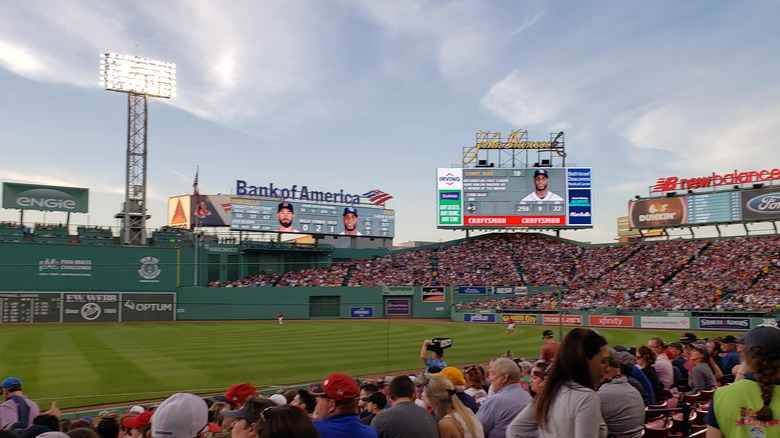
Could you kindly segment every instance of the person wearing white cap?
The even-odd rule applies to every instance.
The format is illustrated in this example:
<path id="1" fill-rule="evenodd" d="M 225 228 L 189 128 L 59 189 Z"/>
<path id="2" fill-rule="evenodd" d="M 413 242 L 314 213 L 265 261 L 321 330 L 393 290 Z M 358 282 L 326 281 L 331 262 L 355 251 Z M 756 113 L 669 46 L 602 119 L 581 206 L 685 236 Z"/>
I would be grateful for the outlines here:
<path id="1" fill-rule="evenodd" d="M 752 329 L 744 338 L 745 352 L 749 367 L 752 371 L 743 379 L 732 384 L 716 389 L 708 413 L 705 418 L 708 438 L 733 437 L 777 437 L 779 432 L 780 416 L 780 328 L 773 325 L 762 325 Z"/>
<path id="2" fill-rule="evenodd" d="M 174 394 L 160 404 L 152 416 L 151 437 L 156 438 L 197 438 L 204 436 L 206 432 L 219 432 L 219 427 L 208 421 L 208 405 L 203 399 L 195 395 L 183 392 Z"/>

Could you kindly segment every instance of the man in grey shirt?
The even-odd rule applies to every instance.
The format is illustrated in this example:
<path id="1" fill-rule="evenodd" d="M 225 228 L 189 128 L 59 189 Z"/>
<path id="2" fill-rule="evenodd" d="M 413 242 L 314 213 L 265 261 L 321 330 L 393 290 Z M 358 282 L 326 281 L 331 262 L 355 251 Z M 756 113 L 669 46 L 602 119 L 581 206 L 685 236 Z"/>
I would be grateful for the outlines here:
<path id="1" fill-rule="evenodd" d="M 389 386 L 390 396 L 393 402 L 392 407 L 381 412 L 371 421 L 371 425 L 377 432 L 379 438 L 439 438 L 437 423 L 433 416 L 425 409 L 416 405 L 413 400 L 414 392 L 414 384 L 406 375 L 393 378 Z"/>
<path id="2" fill-rule="evenodd" d="M 619 353 L 613 349 L 609 347 L 609 361 L 604 383 L 598 388 L 598 394 L 601 400 L 602 410 L 609 432 L 610 436 L 629 437 L 640 437 L 644 429 L 645 407 L 641 395 L 637 389 L 628 383 L 627 376 L 621 374 L 621 363 Z"/>
<path id="3" fill-rule="evenodd" d="M 515 362 L 507 358 L 494 359 L 489 368 L 489 373 L 493 389 L 495 393 L 487 398 L 480 407 L 476 415 L 482 424 L 486 438 L 504 438 L 508 425 L 524 408 L 532 402 L 530 394 L 524 390 L 519 383 L 522 377 L 520 369 Z"/>

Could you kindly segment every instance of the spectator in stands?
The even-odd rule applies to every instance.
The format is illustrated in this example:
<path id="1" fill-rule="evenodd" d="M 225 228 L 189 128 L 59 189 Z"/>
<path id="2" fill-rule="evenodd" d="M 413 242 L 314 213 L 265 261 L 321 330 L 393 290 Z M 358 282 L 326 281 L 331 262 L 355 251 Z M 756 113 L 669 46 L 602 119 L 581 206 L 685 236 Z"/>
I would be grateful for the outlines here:
<path id="1" fill-rule="evenodd" d="M 423 343 L 421 348 L 420 357 L 426 367 L 425 372 L 435 373 L 440 371 L 447 367 L 446 363 L 443 359 L 443 349 L 437 347 L 432 345 L 432 340 L 426 339 Z M 428 358 L 428 350 L 432 351 L 432 358 Z M 432 368 L 438 368 L 433 370 Z"/>
<path id="2" fill-rule="evenodd" d="M 678 342 L 673 342 L 668 345 L 668 350 L 671 354 L 670 361 L 672 363 L 675 382 L 673 386 L 680 388 L 681 387 L 687 387 L 688 383 L 688 372 L 685 367 L 686 359 L 682 356 L 683 352 L 683 346 Z"/>
<path id="3" fill-rule="evenodd" d="M 118 438 L 119 432 L 119 425 L 116 418 L 104 418 L 97 424 L 96 431 L 101 438 Z M 58 419 L 54 418 L 58 424 Z"/>
<path id="4" fill-rule="evenodd" d="M 392 408 L 384 410 L 372 420 L 371 425 L 376 431 L 379 438 L 396 438 L 400 437 L 419 438 L 435 438 L 439 436 L 436 422 L 432 415 L 425 409 L 415 404 L 413 400 L 415 389 L 412 380 L 403 376 L 393 378 L 389 385 L 389 392 L 393 402 Z"/>
<path id="5" fill-rule="evenodd" d="M 608 366 L 604 381 L 597 391 L 600 398 L 603 414 L 611 437 L 639 437 L 643 435 L 645 415 L 645 406 L 636 389 L 629 383 L 626 375 L 621 373 L 621 361 L 618 352 L 610 347 Z"/>
<path id="6" fill-rule="evenodd" d="M 653 404 L 654 400 L 650 387 L 649 380 L 646 385 L 635 377 L 635 373 L 638 369 L 635 356 L 627 351 L 620 351 L 618 352 L 621 365 L 621 374 L 627 378 L 627 382 L 640 393 L 645 406 Z M 639 370 L 638 374 L 645 378 L 644 374 Z"/>
<path id="7" fill-rule="evenodd" d="M 0 405 L 0 428 L 19 428 L 24 429 L 31 425 L 34 418 L 40 415 L 40 409 L 37 403 L 27 398 L 22 391 L 22 381 L 17 377 L 8 377 L 1 384 L 2 394 L 5 401 Z"/>
<path id="8" fill-rule="evenodd" d="M 376 438 L 376 432 L 371 427 L 361 423 L 357 411 L 359 388 L 357 382 L 350 376 L 340 373 L 334 373 L 320 383 L 309 385 L 309 393 L 316 397 L 316 404 L 313 418 L 319 420 L 314 425 L 322 438 Z"/>
<path id="9" fill-rule="evenodd" d="M 66 435 L 70 438 L 100 438 L 94 428 L 79 427 L 77 428 L 73 428 L 68 431 Z M 27 437 L 19 437 L 22 438 L 29 438 Z"/>
<path id="10" fill-rule="evenodd" d="M 539 361 L 534 364 L 531 374 L 530 387 L 530 392 L 533 397 L 537 396 L 541 391 L 549 371 L 549 368 L 552 363 L 550 362 Z"/>
<path id="11" fill-rule="evenodd" d="M 602 414 L 600 399 L 596 391 L 606 373 L 606 368 L 609 358 L 606 339 L 593 329 L 574 328 L 565 337 L 555 363 L 550 367 L 550 372 L 541 393 L 512 422 L 506 432 L 506 438 L 531 436 L 538 431 L 538 438 L 559 437 L 606 437 L 607 427 Z"/>
<path id="12" fill-rule="evenodd" d="M 666 347 L 662 339 L 655 337 L 649 340 L 647 346 L 649 348 L 655 353 L 655 362 L 651 365 L 656 372 L 659 379 L 663 386 L 663 390 L 667 391 L 674 385 L 674 375 L 673 366 L 665 351 Z"/>
<path id="13" fill-rule="evenodd" d="M 201 438 L 208 432 L 219 431 L 219 427 L 208 422 L 208 405 L 203 399 L 195 395 L 181 392 L 173 395 L 161 403 L 154 413 L 152 420 L 151 434 L 152 438 Z"/>
<path id="14" fill-rule="evenodd" d="M 483 387 L 484 381 L 484 374 L 480 366 L 470 366 L 464 370 L 464 384 L 465 388 L 464 392 L 475 400 L 479 406 L 481 405 L 487 397 L 487 393 Z"/>
<path id="15" fill-rule="evenodd" d="M 463 373 L 458 369 L 454 367 L 446 367 L 440 372 L 433 375 L 441 375 L 449 379 L 453 384 L 456 390 L 456 396 L 461 402 L 465 406 L 474 413 L 478 412 L 479 405 L 472 397 L 465 393 L 465 379 Z"/>
<path id="16" fill-rule="evenodd" d="M 298 408 L 303 411 L 311 418 L 314 412 L 314 408 L 316 404 L 316 399 L 310 394 L 305 390 L 302 389 L 297 391 L 297 393 L 290 404 L 290 405 Z"/>
<path id="17" fill-rule="evenodd" d="M 545 344 L 542 348 L 540 352 L 540 361 L 550 362 L 554 361 L 557 353 L 561 345 L 559 342 L 555 341 L 553 331 L 548 329 L 543 331 L 542 339 L 544 340 Z"/>
<path id="18" fill-rule="evenodd" d="M 744 336 L 739 336 L 736 340 L 736 349 L 740 355 L 740 363 L 736 366 L 731 371 L 734 376 L 734 380 L 735 382 L 743 379 L 750 370 L 749 366 L 747 362 L 747 356 L 745 352 L 744 340 Z"/>
<path id="19" fill-rule="evenodd" d="M 710 354 L 711 359 L 714 364 L 717 368 L 721 372 L 719 377 L 717 372 L 716 376 L 720 382 L 724 373 L 729 372 L 725 370 L 721 355 L 722 353 L 722 346 L 718 339 L 709 339 L 706 344 Z"/>
<path id="20" fill-rule="evenodd" d="M 268 398 L 253 396 L 247 396 L 240 409 L 229 410 L 221 412 L 223 416 L 234 420 L 231 430 L 231 438 L 253 438 L 254 429 L 257 422 L 259 421 L 261 413 L 267 409 L 277 406 L 275 402 Z"/>
<path id="21" fill-rule="evenodd" d="M 361 398 L 361 401 L 365 403 L 365 410 L 369 413 L 360 419 L 363 424 L 370 425 L 373 418 L 384 410 L 387 404 L 387 401 L 384 395 L 378 392 L 374 392 L 369 395 Z"/>
<path id="22" fill-rule="evenodd" d="M 650 382 L 654 393 L 655 400 L 663 400 L 663 385 L 660 380 L 656 371 L 653 367 L 656 359 L 656 353 L 647 346 L 641 346 L 637 349 L 636 356 L 638 365 Z"/>
<path id="23" fill-rule="evenodd" d="M 123 426 L 130 429 L 131 438 L 143 438 L 151 423 L 151 420 L 153 413 L 152 411 L 146 411 L 134 417 L 125 417 L 122 421 Z"/>
<path id="24" fill-rule="evenodd" d="M 255 436 L 265 438 L 320 438 L 318 431 L 314 425 L 301 410 L 291 406 L 277 406 L 279 407 L 268 408 L 260 414 L 260 419 L 255 426 Z"/>
<path id="25" fill-rule="evenodd" d="M 482 425 L 473 412 L 463 405 L 456 396 L 457 392 L 451 380 L 442 375 L 432 375 L 423 386 L 423 400 L 431 409 L 437 421 L 437 426 L 440 437 L 464 438 L 480 438 L 485 436 Z"/>
<path id="26" fill-rule="evenodd" d="M 241 408 L 247 398 L 251 396 L 258 397 L 258 393 L 252 384 L 250 382 L 233 384 L 224 395 L 215 395 L 214 399 L 218 401 L 228 403 L 229 405 L 228 410 L 237 410 Z M 230 430 L 236 418 L 223 415 L 223 421 L 220 425 L 223 432 L 216 438 L 227 438 L 230 434 Z"/>
<path id="27" fill-rule="evenodd" d="M 707 345 L 702 342 L 695 342 L 691 344 L 690 356 L 695 365 L 691 372 L 689 380 L 689 386 L 692 392 L 704 390 L 709 390 L 717 386 L 717 380 L 714 371 L 710 362 L 710 356 Z"/>
<path id="28" fill-rule="evenodd" d="M 780 414 L 780 400 L 777 383 L 780 378 L 780 328 L 773 326 L 759 326 L 752 329 L 745 337 L 745 347 L 750 367 L 754 372 L 745 379 L 717 389 L 705 420 L 707 424 L 707 436 L 712 438 L 739 436 L 776 436 Z"/>
<path id="29" fill-rule="evenodd" d="M 732 335 L 727 335 L 722 340 L 722 346 L 723 350 L 722 361 L 723 366 L 722 370 L 724 374 L 723 383 L 733 383 L 734 381 L 733 369 L 740 363 L 740 354 L 737 350 L 736 338 Z"/>
<path id="30" fill-rule="evenodd" d="M 485 400 L 477 413 L 477 417 L 482 424 L 486 437 L 493 438 L 503 438 L 510 423 L 523 409 L 531 403 L 532 399 L 529 393 L 524 390 L 520 384 L 521 375 L 519 367 L 511 360 L 506 358 L 498 358 L 491 362 L 489 373 L 494 393 Z"/>

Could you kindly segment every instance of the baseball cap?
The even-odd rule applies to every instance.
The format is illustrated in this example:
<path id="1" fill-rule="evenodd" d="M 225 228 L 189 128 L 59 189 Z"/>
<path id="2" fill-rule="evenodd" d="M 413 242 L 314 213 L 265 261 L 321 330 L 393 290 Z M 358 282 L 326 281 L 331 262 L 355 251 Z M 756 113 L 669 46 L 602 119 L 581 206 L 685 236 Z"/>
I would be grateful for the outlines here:
<path id="1" fill-rule="evenodd" d="M 340 402 L 345 402 L 353 400 L 359 395 L 359 388 L 356 381 L 351 377 L 345 374 L 339 373 L 333 373 L 320 383 L 310 385 L 308 391 L 311 395 L 318 396 L 325 396 Z"/>
<path id="2" fill-rule="evenodd" d="M 292 204 L 289 203 L 285 201 L 285 202 L 280 203 L 278 206 L 277 212 L 278 212 L 285 208 L 290 210 L 290 212 L 294 213 L 294 210 Z"/>
<path id="3" fill-rule="evenodd" d="M 543 331 L 542 338 L 544 338 L 548 336 L 553 336 L 553 331 L 548 329 Z"/>
<path id="4" fill-rule="evenodd" d="M 534 178 L 541 175 L 549 178 L 548 172 L 544 169 L 537 169 L 534 173 Z"/>
<path id="5" fill-rule="evenodd" d="M 696 341 L 698 342 L 691 342 L 690 347 L 698 350 L 703 353 L 709 354 L 709 350 L 705 342 Z"/>
<path id="6" fill-rule="evenodd" d="M 146 410 L 143 406 L 137 405 L 132 406 L 127 412 L 134 412 L 139 414 L 144 412 Z"/>
<path id="7" fill-rule="evenodd" d="M 123 419 L 122 424 L 125 427 L 142 429 L 149 425 L 151 421 L 152 415 L 155 413 L 151 411 L 146 411 L 134 417 L 127 417 Z"/>
<path id="8" fill-rule="evenodd" d="M 120 415 L 118 410 L 103 410 L 99 412 L 98 417 L 105 418 L 118 418 Z"/>
<path id="9" fill-rule="evenodd" d="M 378 392 L 370 395 L 361 399 L 361 400 L 365 402 L 369 402 L 373 403 L 377 405 L 379 409 L 383 409 L 386 405 L 387 401 L 385 395 L 380 392 Z"/>
<path id="10" fill-rule="evenodd" d="M 698 338 L 695 334 L 691 333 L 684 333 L 684 334 L 680 336 L 680 342 L 684 344 L 686 344 L 694 342 L 698 340 Z"/>
<path id="11" fill-rule="evenodd" d="M 17 377 L 8 377 L 3 381 L 1 386 L 3 389 L 7 389 L 17 385 L 21 386 L 22 384 L 22 380 Z"/>
<path id="12" fill-rule="evenodd" d="M 780 357 L 780 328 L 773 325 L 760 325 L 750 330 L 744 338 L 745 351 L 753 357 L 764 359 L 773 360 Z M 759 347 L 764 350 L 764 354 L 751 354 L 750 351 L 753 347 Z"/>
<path id="13" fill-rule="evenodd" d="M 608 352 L 609 356 L 608 361 L 610 367 L 615 368 L 620 368 L 621 362 L 619 354 L 614 348 L 608 348 Z"/>
<path id="14" fill-rule="evenodd" d="M 269 397 L 269 399 L 277 405 L 286 405 L 287 403 L 287 399 L 281 394 L 274 394 Z"/>
<path id="15" fill-rule="evenodd" d="M 152 419 L 151 436 L 155 438 L 193 438 L 207 431 L 219 431 L 219 426 L 208 423 L 208 407 L 206 401 L 193 394 L 183 392 L 174 394 L 164 401 L 160 405 L 154 412 Z"/>
<path id="16" fill-rule="evenodd" d="M 355 215 L 355 216 L 359 215 L 357 214 L 357 210 L 353 207 L 347 207 L 345 208 L 344 209 L 343 216 L 348 214 L 350 213 Z"/>
<path id="17" fill-rule="evenodd" d="M 740 336 L 735 339 L 735 343 L 738 344 L 744 344 L 744 342 L 745 336 L 743 335 L 741 336 Z"/>
<path id="18" fill-rule="evenodd" d="M 243 404 L 248 396 L 258 396 L 257 392 L 250 382 L 245 383 L 237 383 L 231 386 L 224 395 L 215 395 L 214 398 L 218 401 L 228 402 L 236 404 Z"/>
<path id="19" fill-rule="evenodd" d="M 622 352 L 618 352 L 618 354 L 620 361 L 621 365 L 625 365 L 633 367 L 636 365 L 636 360 L 635 356 L 627 351 L 620 351 Z"/>
<path id="20" fill-rule="evenodd" d="M 459 369 L 454 367 L 448 366 L 440 372 L 432 375 L 441 375 L 448 378 L 454 385 L 459 386 L 463 386 L 465 382 L 463 373 Z"/>
<path id="21" fill-rule="evenodd" d="M 736 343 L 736 339 L 735 337 L 731 335 L 726 335 L 728 336 L 723 337 L 721 341 L 723 343 L 728 344 L 732 344 Z"/>

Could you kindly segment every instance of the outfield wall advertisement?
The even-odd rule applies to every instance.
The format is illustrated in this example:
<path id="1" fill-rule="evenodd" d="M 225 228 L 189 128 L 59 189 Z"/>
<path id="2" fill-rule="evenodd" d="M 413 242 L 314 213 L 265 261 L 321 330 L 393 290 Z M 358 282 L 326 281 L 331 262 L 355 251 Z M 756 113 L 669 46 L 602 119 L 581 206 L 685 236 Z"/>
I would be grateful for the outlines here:
<path id="1" fill-rule="evenodd" d="M 554 228 L 592 228 L 592 168 L 551 168 L 514 169 L 500 168 L 437 168 L 437 227 L 445 229 L 492 229 L 524 227 L 545 229 Z"/>
<path id="2" fill-rule="evenodd" d="M 68 212 L 73 213 L 88 213 L 88 207 L 89 189 L 83 188 L 52 186 L 10 183 L 3 182 L 2 207 L 11 209 Z"/>
<path id="3" fill-rule="evenodd" d="M 44 293 L 0 293 L 0 323 L 87 322 L 159 321 L 172 321 L 176 319 L 176 293 L 141 293 L 135 292 L 119 293 L 107 292 L 77 293 L 61 292 L 57 293 L 48 292 Z"/>

